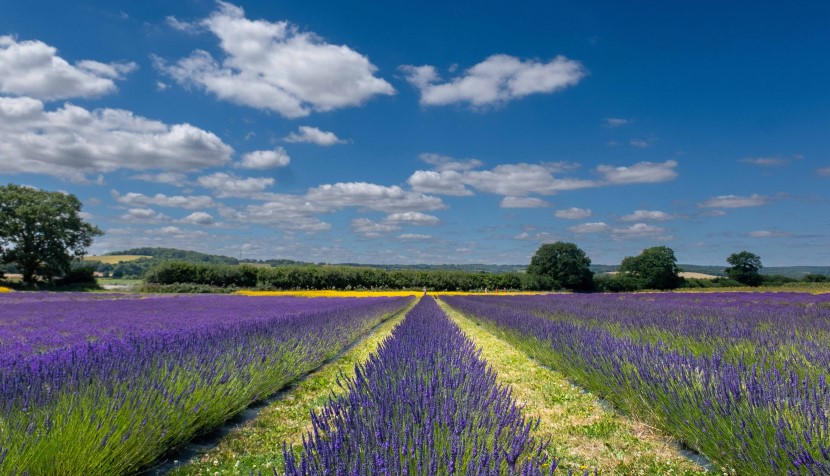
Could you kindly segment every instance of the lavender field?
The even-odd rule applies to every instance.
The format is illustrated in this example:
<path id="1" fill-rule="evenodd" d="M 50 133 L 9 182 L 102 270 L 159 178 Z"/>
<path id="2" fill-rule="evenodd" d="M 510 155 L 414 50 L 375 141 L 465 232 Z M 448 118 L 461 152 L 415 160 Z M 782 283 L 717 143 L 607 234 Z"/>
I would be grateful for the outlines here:
<path id="1" fill-rule="evenodd" d="M 618 407 L 660 427 L 722 468 L 741 474 L 830 474 L 830 391 L 827 381 L 830 370 L 830 296 L 790 293 L 723 293 L 719 294 L 663 294 L 565 295 L 498 297 L 448 296 L 441 298 L 456 309 L 477 320 L 549 366 L 562 371 L 582 385 L 608 399 Z"/>
<path id="2" fill-rule="evenodd" d="M 200 296 L 158 297 L 114 295 L 11 293 L 0 296 L 0 474 L 61 474 L 106 475 L 135 473 L 175 446 L 220 423 L 258 399 L 268 396 L 336 355 L 386 317 L 410 304 L 412 297 L 353 299 L 304 299 L 288 297 Z"/>

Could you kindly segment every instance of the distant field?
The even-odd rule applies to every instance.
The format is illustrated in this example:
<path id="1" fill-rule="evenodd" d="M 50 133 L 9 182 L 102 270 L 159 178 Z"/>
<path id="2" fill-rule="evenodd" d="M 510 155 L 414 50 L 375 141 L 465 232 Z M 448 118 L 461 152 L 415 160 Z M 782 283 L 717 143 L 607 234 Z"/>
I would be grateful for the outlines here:
<path id="1" fill-rule="evenodd" d="M 97 261 L 101 262 L 105 264 L 116 264 L 124 262 L 128 262 L 133 261 L 144 258 L 151 258 L 151 256 L 143 255 L 102 255 L 100 256 L 88 256 L 84 258 L 84 261 Z"/>
<path id="2" fill-rule="evenodd" d="M 701 279 L 714 279 L 719 277 L 717 276 L 703 273 L 695 272 L 680 272 L 679 275 L 684 278 Z"/>

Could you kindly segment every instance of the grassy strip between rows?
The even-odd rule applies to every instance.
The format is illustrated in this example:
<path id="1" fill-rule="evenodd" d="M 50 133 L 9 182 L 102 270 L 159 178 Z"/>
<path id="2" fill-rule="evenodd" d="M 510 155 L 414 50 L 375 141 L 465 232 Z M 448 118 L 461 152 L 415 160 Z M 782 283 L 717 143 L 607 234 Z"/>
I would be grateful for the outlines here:
<path id="1" fill-rule="evenodd" d="M 335 360 L 309 375 L 262 411 L 252 420 L 232 430 L 218 445 L 195 460 L 176 467 L 170 474 L 174 476 L 247 475 L 253 470 L 255 474 L 261 471 L 264 476 L 272 474 L 271 468 L 283 469 L 283 442 L 300 446 L 304 434 L 311 429 L 310 412 L 322 407 L 332 394 L 338 394 L 344 391 L 335 383 L 341 374 L 353 377 L 355 365 L 367 359 L 415 304 L 417 300 L 380 325 L 368 336 Z"/>
<path id="2" fill-rule="evenodd" d="M 524 414 L 530 418 L 541 418 L 541 423 L 534 436 L 551 439 L 551 452 L 562 459 L 561 467 L 570 467 L 575 470 L 598 469 L 601 475 L 705 475 L 706 470 L 683 456 L 675 443 L 662 433 L 640 422 L 627 418 L 612 410 L 604 408 L 595 396 L 571 384 L 564 375 L 540 365 L 503 339 L 498 329 L 488 329 L 439 301 L 440 305 L 451 318 L 482 350 L 482 355 L 497 373 L 500 383 L 510 385 L 518 402 L 525 405 Z"/>

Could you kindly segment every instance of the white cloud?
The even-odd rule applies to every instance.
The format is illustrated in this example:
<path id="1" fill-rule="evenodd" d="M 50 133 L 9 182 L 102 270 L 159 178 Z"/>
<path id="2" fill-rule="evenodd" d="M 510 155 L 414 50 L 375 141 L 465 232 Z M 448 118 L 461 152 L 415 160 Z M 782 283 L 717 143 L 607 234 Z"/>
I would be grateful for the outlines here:
<path id="1" fill-rule="evenodd" d="M 187 231 L 175 226 L 166 226 L 161 228 L 153 230 L 149 230 L 147 233 L 151 235 L 159 235 L 179 240 L 198 238 L 206 236 L 207 234 L 201 231 Z"/>
<path id="2" fill-rule="evenodd" d="M 408 212 L 394 213 L 387 216 L 385 222 L 392 223 L 414 225 L 436 225 L 440 223 L 440 220 L 435 216 L 413 211 Z"/>
<path id="3" fill-rule="evenodd" d="M 248 205 L 239 210 L 228 207 L 220 207 L 220 214 L 224 219 L 238 222 L 242 224 L 257 224 L 269 226 L 285 231 L 318 232 L 329 231 L 331 225 L 318 219 L 315 215 L 332 211 L 332 209 L 309 202 L 302 196 L 283 194 L 269 194 L 267 201 L 261 204 Z"/>
<path id="4" fill-rule="evenodd" d="M 136 63 L 105 63 L 89 60 L 83 60 L 72 65 L 64 59 L 56 55 L 57 49 L 40 41 L 17 41 L 13 36 L 0 36 L 0 93 L 32 97 L 45 100 L 54 100 L 78 97 L 89 98 L 99 97 L 117 91 L 114 80 L 119 80 L 137 68 Z"/>
<path id="5" fill-rule="evenodd" d="M 605 118 L 604 121 L 606 126 L 609 127 L 618 127 L 629 123 L 630 121 L 628 119 L 620 118 Z"/>
<path id="6" fill-rule="evenodd" d="M 394 95 L 394 89 L 387 81 L 374 76 L 377 69 L 366 57 L 345 45 L 329 44 L 312 32 L 303 32 L 287 21 L 274 22 L 246 19 L 242 8 L 220 1 L 218 10 L 198 24 L 218 37 L 225 57 L 220 63 L 207 52 L 199 50 L 169 66 L 157 58 L 157 66 L 181 84 L 198 86 L 214 94 L 220 99 L 255 108 L 274 111 L 288 118 L 308 116 L 312 111 L 326 111 L 362 104 L 374 95 Z"/>
<path id="7" fill-rule="evenodd" d="M 242 162 L 236 165 L 239 167 L 249 169 L 267 169 L 287 166 L 290 162 L 289 156 L 283 147 L 278 147 L 273 150 L 263 150 L 246 153 L 242 158 Z"/>
<path id="8" fill-rule="evenodd" d="M 824 177 L 830 177 L 830 167 L 824 167 L 816 170 L 817 175 Z"/>
<path id="9" fill-rule="evenodd" d="M 638 148 L 646 148 L 650 147 L 651 143 L 649 141 L 641 139 L 633 139 L 630 141 L 630 145 L 631 145 Z"/>
<path id="10" fill-rule="evenodd" d="M 113 189 L 112 195 L 117 202 L 130 206 L 158 206 L 189 209 L 212 207 L 214 204 L 212 199 L 207 196 L 169 196 L 159 193 L 154 196 L 149 196 L 139 193 L 131 192 L 121 195 Z"/>
<path id="11" fill-rule="evenodd" d="M 422 234 L 407 233 L 403 234 L 397 235 L 397 239 L 406 241 L 427 240 L 432 239 L 432 235 Z"/>
<path id="12" fill-rule="evenodd" d="M 473 195 L 473 192 L 466 188 L 462 181 L 464 174 L 454 170 L 440 171 L 423 171 L 419 170 L 414 172 L 407 181 L 413 190 L 421 192 L 455 196 L 468 196 Z"/>
<path id="13" fill-rule="evenodd" d="M 299 126 L 299 132 L 292 132 L 284 138 L 285 141 L 291 143 L 312 143 L 317 145 L 326 147 L 338 144 L 343 144 L 348 142 L 347 140 L 339 139 L 333 132 L 323 131 L 316 127 L 304 126 Z"/>
<path id="14" fill-rule="evenodd" d="M 409 82 L 419 89 L 421 95 L 420 104 L 425 105 L 444 105 L 465 102 L 477 107 L 503 103 L 532 94 L 556 92 L 578 83 L 587 73 L 581 63 L 559 56 L 548 62 L 525 60 L 502 54 L 497 54 L 489 57 L 448 82 L 440 83 L 441 79 L 433 66 L 415 66 L 407 65 L 399 67 Z"/>
<path id="15" fill-rule="evenodd" d="M 791 235 L 788 233 L 779 231 L 761 230 L 756 231 L 748 232 L 747 236 L 754 238 L 782 237 L 786 237 Z"/>
<path id="16" fill-rule="evenodd" d="M 740 160 L 739 162 L 745 163 L 761 167 L 770 167 L 783 166 L 788 164 L 789 160 L 778 157 L 755 157 L 753 158 L 745 158 Z"/>
<path id="17" fill-rule="evenodd" d="M 181 220 L 184 223 L 195 225 L 199 225 L 206 226 L 211 225 L 215 222 L 213 216 L 208 213 L 199 211 L 192 213 L 186 217 Z"/>
<path id="18" fill-rule="evenodd" d="M 131 176 L 132 179 L 164 184 L 176 186 L 180 187 L 188 185 L 187 176 L 184 174 L 172 172 L 162 172 L 155 174 L 139 174 Z"/>
<path id="19" fill-rule="evenodd" d="M 153 223 L 157 223 L 165 221 L 169 219 L 169 217 L 163 214 L 148 208 L 130 208 L 127 212 L 119 217 L 122 220 L 130 222 Z"/>
<path id="20" fill-rule="evenodd" d="M 199 177 L 197 180 L 202 187 L 215 190 L 218 197 L 242 197 L 249 196 L 258 192 L 261 192 L 275 182 L 273 178 L 260 177 L 242 178 L 223 172 L 218 172 L 210 175 Z"/>
<path id="21" fill-rule="evenodd" d="M 525 197 L 505 196 L 500 203 L 500 208 L 540 208 L 549 207 L 550 203 L 542 199 L 534 197 Z"/>
<path id="22" fill-rule="evenodd" d="M 446 208 L 441 199 L 413 191 L 407 191 L 398 186 L 385 186 L 362 182 L 326 184 L 308 190 L 305 198 L 311 202 L 321 204 L 334 208 L 355 207 L 392 213 L 425 210 L 436 210 Z"/>
<path id="23" fill-rule="evenodd" d="M 623 221 L 644 221 L 648 220 L 659 221 L 664 221 L 673 219 L 674 217 L 666 212 L 654 210 L 637 210 L 631 214 L 619 218 Z"/>
<path id="24" fill-rule="evenodd" d="M 769 197 L 763 196 L 758 194 L 754 194 L 750 196 L 725 195 L 713 197 L 698 204 L 699 207 L 706 208 L 740 208 L 766 205 L 769 201 Z"/>
<path id="25" fill-rule="evenodd" d="M 113 109 L 97 109 L 92 111 L 69 104 L 53 111 L 46 111 L 42 102 L 36 99 L 0 97 L 0 173 L 36 173 L 68 178 L 80 181 L 86 180 L 85 174 L 107 173 L 119 169 L 142 170 L 157 169 L 168 171 L 192 171 L 226 164 L 234 150 L 213 134 L 188 124 L 169 125 L 137 116 L 128 111 Z"/>
<path id="26" fill-rule="evenodd" d="M 572 207 L 567 209 L 557 210 L 554 214 L 557 218 L 570 219 L 582 219 L 587 218 L 593 216 L 593 212 L 589 209 L 578 208 L 576 207 Z"/>
<path id="27" fill-rule="evenodd" d="M 354 232 L 362 235 L 365 237 L 374 238 L 382 235 L 400 230 L 400 226 L 395 224 L 387 223 L 381 223 L 375 222 L 367 218 L 356 218 L 351 221 L 351 227 Z"/>
<path id="28" fill-rule="evenodd" d="M 421 160 L 433 166 L 435 170 L 440 172 L 449 171 L 468 171 L 479 167 L 483 165 L 481 161 L 474 159 L 459 160 L 454 158 L 433 153 L 423 153 L 418 156 Z"/>
<path id="29" fill-rule="evenodd" d="M 665 229 L 656 226 L 643 223 L 637 223 L 628 227 L 622 228 L 615 228 L 611 231 L 615 238 L 637 238 L 654 237 L 663 236 Z"/>
<path id="30" fill-rule="evenodd" d="M 609 231 L 612 228 L 604 222 L 592 222 L 573 226 L 568 228 L 568 230 L 574 233 L 582 234 L 589 233 L 601 233 Z"/>
<path id="31" fill-rule="evenodd" d="M 597 172 L 601 174 L 607 183 L 614 184 L 651 183 L 670 181 L 676 178 L 678 174 L 675 170 L 678 164 L 675 160 L 669 160 L 662 163 L 644 162 L 640 162 L 629 167 L 621 166 L 617 167 L 601 165 L 596 168 Z"/>

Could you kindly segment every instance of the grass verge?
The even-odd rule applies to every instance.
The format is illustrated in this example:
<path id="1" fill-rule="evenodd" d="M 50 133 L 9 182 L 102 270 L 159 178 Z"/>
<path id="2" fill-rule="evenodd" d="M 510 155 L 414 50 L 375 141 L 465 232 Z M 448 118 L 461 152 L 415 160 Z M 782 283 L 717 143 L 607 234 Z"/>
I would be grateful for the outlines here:
<path id="1" fill-rule="evenodd" d="M 497 373 L 499 381 L 512 387 L 514 397 L 525 406 L 525 415 L 530 418 L 540 418 L 541 423 L 534 436 L 551 439 L 551 452 L 562 459 L 561 467 L 572 467 L 579 475 L 586 469 L 598 469 L 601 475 L 696 475 L 707 474 L 705 469 L 682 455 L 676 443 L 663 433 L 643 423 L 626 417 L 607 407 L 593 395 L 570 383 L 564 375 L 542 366 L 506 341 L 497 329 L 488 329 L 439 301 L 441 306 L 453 320 L 482 350 L 482 355 Z"/>
<path id="2" fill-rule="evenodd" d="M 339 375 L 353 376 L 355 365 L 364 361 L 392 331 L 415 304 L 417 300 L 380 325 L 373 332 L 344 353 L 341 357 L 312 373 L 287 390 L 253 419 L 235 428 L 216 446 L 191 462 L 183 462 L 171 472 L 171 476 L 246 475 L 253 473 L 271 474 L 271 468 L 281 469 L 284 461 L 282 451 L 284 441 L 290 444 L 301 444 L 303 435 L 311 428 L 310 411 L 323 407 L 331 395 L 344 392 L 336 383 Z"/>

